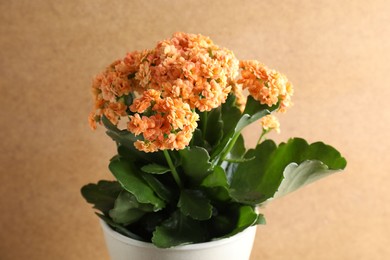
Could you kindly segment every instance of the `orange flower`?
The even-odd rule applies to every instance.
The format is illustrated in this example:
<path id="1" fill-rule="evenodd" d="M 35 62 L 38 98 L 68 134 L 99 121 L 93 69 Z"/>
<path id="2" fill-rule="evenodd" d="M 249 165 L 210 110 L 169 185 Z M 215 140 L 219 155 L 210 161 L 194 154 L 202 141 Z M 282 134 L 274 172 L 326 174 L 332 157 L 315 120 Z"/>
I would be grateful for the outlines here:
<path id="1" fill-rule="evenodd" d="M 170 134 L 167 141 L 166 146 L 167 144 L 167 149 L 169 149 L 174 150 L 172 149 L 180 150 L 185 148 L 189 143 L 192 137 L 192 132 L 186 131 L 181 131 L 176 134 Z"/>
<path id="2" fill-rule="evenodd" d="M 151 80 L 151 73 L 149 65 L 147 62 L 145 62 L 140 64 L 138 72 L 135 74 L 135 78 L 139 81 L 139 85 L 143 88 L 147 88 Z"/>
<path id="3" fill-rule="evenodd" d="M 242 85 L 244 89 L 248 89 L 251 96 L 262 104 L 267 104 L 265 105 L 271 106 L 276 105 L 279 101 L 279 111 L 284 112 L 291 104 L 290 100 L 293 94 L 293 90 L 292 85 L 287 79 L 284 75 L 274 70 L 270 70 L 260 63 L 256 61 L 240 61 L 241 74 L 241 78 L 237 82 Z"/>
<path id="4" fill-rule="evenodd" d="M 148 89 L 150 90 L 144 91 L 142 96 L 136 99 L 135 99 L 130 107 L 130 109 L 132 112 L 143 113 L 152 105 L 152 103 L 158 102 L 160 99 L 160 92 L 153 89 Z"/>
<path id="5" fill-rule="evenodd" d="M 196 111 L 209 111 L 220 106 L 225 102 L 229 94 L 233 93 L 236 97 L 236 104 L 242 111 L 245 107 L 246 99 L 241 90 L 246 88 L 252 96 L 261 103 L 271 106 L 279 103 L 279 111 L 284 112 L 291 104 L 292 86 L 285 76 L 268 68 L 256 61 L 238 61 L 230 50 L 217 46 L 207 37 L 200 35 L 181 33 L 174 33 L 172 38 L 158 42 L 154 49 L 128 53 L 123 59 L 115 61 L 93 79 L 92 88 L 94 106 L 88 120 L 91 128 L 95 129 L 104 114 L 115 126 L 124 118 L 128 119 L 127 130 L 135 135 L 140 135 L 142 139 L 134 143 L 137 149 L 148 152 L 166 149 L 182 149 L 188 145 L 196 128 L 199 117 Z M 241 78 L 236 79 L 241 69 Z"/>
<path id="6" fill-rule="evenodd" d="M 142 117 L 142 119 L 138 113 L 133 116 L 131 116 L 129 117 L 130 121 L 129 121 L 127 126 L 128 130 L 136 135 L 140 135 L 142 133 L 146 130 L 148 126 L 147 117 Z"/>
<path id="7" fill-rule="evenodd" d="M 144 141 L 137 140 L 134 144 L 135 148 L 139 150 L 147 153 L 151 152 L 155 152 L 158 151 L 158 148 L 154 142 Z"/>
<path id="8" fill-rule="evenodd" d="M 268 132 L 268 131 L 273 130 L 274 130 L 278 133 L 280 133 L 280 124 L 278 120 L 275 116 L 271 115 L 266 115 L 260 119 L 260 123 L 261 123 L 263 129 Z"/>
<path id="9" fill-rule="evenodd" d="M 236 105 L 240 110 L 242 112 L 244 111 L 246 103 L 247 100 L 242 91 L 242 89 L 241 85 L 237 84 L 233 83 L 235 84 L 232 84 L 232 93 L 235 95 L 236 99 Z"/>
<path id="10" fill-rule="evenodd" d="M 160 97 L 160 92 L 156 90 L 151 89 L 144 92 L 142 96 L 136 100 L 134 102 L 130 108 L 133 112 L 137 112 L 134 116 L 130 116 L 130 120 L 128 124 L 128 130 L 136 135 L 142 134 L 144 141 L 138 142 L 136 148 L 146 151 L 169 149 L 182 149 L 189 144 L 192 136 L 192 132 L 196 129 L 197 125 L 198 115 L 190 109 L 189 105 L 185 103 L 179 98 L 173 98 L 169 97 L 163 98 Z M 182 138 L 184 130 L 186 133 L 185 138 Z"/>
<path id="11" fill-rule="evenodd" d="M 100 121 L 100 117 L 97 117 L 94 112 L 92 112 L 89 114 L 88 121 L 90 126 L 92 130 L 94 130 L 98 127 L 97 126 L 96 122 L 99 121 Z"/>
<path id="12" fill-rule="evenodd" d="M 152 116 L 147 120 L 147 126 L 145 131 L 143 131 L 143 136 L 145 140 L 151 140 L 149 141 L 156 140 L 160 140 L 164 135 L 167 131 L 166 125 L 164 125 L 165 121 L 163 117 L 159 114 Z"/>
<path id="13" fill-rule="evenodd" d="M 171 39 L 161 41 L 156 45 L 153 63 L 155 64 L 151 69 L 152 73 L 151 84 L 152 87 L 161 90 L 164 97 L 180 97 L 193 108 L 197 108 L 201 111 L 208 111 L 221 105 L 226 99 L 231 87 L 226 83 L 232 81 L 238 72 L 238 62 L 231 51 L 221 48 L 216 45 L 207 37 L 201 35 L 197 35 L 180 33 L 175 33 Z"/>

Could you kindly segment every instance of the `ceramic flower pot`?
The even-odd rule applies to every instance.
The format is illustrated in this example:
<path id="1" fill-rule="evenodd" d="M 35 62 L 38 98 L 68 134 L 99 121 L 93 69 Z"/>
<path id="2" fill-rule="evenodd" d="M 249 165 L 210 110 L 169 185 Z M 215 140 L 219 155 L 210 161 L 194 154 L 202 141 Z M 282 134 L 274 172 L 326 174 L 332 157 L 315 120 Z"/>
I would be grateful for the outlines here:
<path id="1" fill-rule="evenodd" d="M 253 226 L 229 238 L 203 243 L 180 246 L 167 249 L 156 248 L 153 244 L 140 241 L 129 238 L 118 233 L 109 227 L 105 222 L 101 221 L 101 223 L 105 238 L 111 260 L 136 260 L 140 259 L 145 260 L 215 260 L 221 259 L 226 260 L 247 260 L 250 256 L 256 232 L 256 226 Z"/>

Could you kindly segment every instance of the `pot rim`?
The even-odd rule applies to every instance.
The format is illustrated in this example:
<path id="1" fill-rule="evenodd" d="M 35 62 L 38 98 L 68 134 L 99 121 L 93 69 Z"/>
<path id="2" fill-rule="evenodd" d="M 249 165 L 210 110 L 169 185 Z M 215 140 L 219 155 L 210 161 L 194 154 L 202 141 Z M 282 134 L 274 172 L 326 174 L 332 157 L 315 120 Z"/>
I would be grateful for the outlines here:
<path id="1" fill-rule="evenodd" d="M 190 250 L 198 250 L 213 247 L 218 247 L 239 239 L 246 235 L 250 235 L 247 233 L 255 233 L 258 225 L 254 225 L 249 227 L 238 233 L 230 237 L 212 241 L 200 243 L 181 245 L 172 247 L 167 249 L 175 251 Z M 126 244 L 138 247 L 147 248 L 151 248 L 159 250 L 165 250 L 165 248 L 158 248 L 152 243 L 141 241 L 125 236 L 112 229 L 104 220 L 100 220 L 101 225 L 105 233 L 113 238 L 118 240 Z"/>

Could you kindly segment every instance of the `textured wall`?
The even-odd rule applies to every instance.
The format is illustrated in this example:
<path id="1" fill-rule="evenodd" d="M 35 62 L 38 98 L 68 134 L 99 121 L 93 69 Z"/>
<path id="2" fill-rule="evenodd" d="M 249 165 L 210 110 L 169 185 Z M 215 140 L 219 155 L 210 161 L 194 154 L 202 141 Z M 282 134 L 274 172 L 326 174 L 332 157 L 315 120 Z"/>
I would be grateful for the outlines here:
<path id="1" fill-rule="evenodd" d="M 158 40 L 168 38 L 175 30 L 208 35 L 218 44 L 232 49 L 239 59 L 257 59 L 286 74 L 295 86 L 294 107 L 281 118 L 282 134 L 273 136 L 278 142 L 293 136 L 300 136 L 312 141 L 323 140 L 340 149 L 349 162 L 347 170 L 270 204 L 264 210 L 268 224 L 259 228 L 251 259 L 383 259 L 390 256 L 390 202 L 389 134 L 390 2 L 377 0 L 338 1 L 334 0 L 312 1 L 204 1 L 74 1 L 0 1 L 0 127 L 1 151 L 0 156 L 0 258 L 5 260 L 22 259 L 108 259 L 97 218 L 78 192 L 83 184 L 110 177 L 107 167 L 108 161 L 115 151 L 114 145 L 105 135 L 103 129 L 91 133 L 86 122 L 91 105 L 89 89 L 91 78 L 113 60 L 122 56 L 128 51 L 153 47 Z M 246 134 L 248 147 L 257 139 L 258 128 L 254 125 Z"/>

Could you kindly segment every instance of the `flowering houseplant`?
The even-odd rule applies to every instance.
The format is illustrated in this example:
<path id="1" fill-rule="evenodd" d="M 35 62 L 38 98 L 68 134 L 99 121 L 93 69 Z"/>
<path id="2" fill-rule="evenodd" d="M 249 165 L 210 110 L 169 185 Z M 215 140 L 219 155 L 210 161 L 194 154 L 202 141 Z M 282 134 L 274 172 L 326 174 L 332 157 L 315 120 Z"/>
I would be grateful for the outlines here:
<path id="1" fill-rule="evenodd" d="M 118 153 L 110 161 L 109 168 L 116 180 L 85 185 L 82 189 L 82 196 L 100 212 L 96 214 L 118 232 L 135 239 L 151 242 L 158 247 L 166 248 L 183 244 L 198 243 L 231 236 L 253 225 L 266 223 L 263 216 L 255 208 L 272 199 L 280 197 L 318 179 L 345 168 L 346 161 L 335 148 L 320 142 L 309 144 L 301 138 L 294 138 L 278 145 L 263 137 L 272 129 L 278 130 L 279 125 L 273 113 L 286 111 L 291 104 L 292 85 L 285 76 L 255 61 L 238 61 L 230 50 L 218 47 L 209 38 L 199 35 L 175 33 L 172 38 L 159 42 L 154 49 L 128 53 L 126 57 L 114 62 L 95 78 L 92 85 L 95 107 L 89 118 L 90 125 L 94 129 L 100 124 L 104 125 L 109 136 L 116 142 Z M 261 122 L 263 129 L 255 149 L 246 150 L 241 132 L 245 127 L 257 121 Z M 247 90 L 248 97 L 244 97 L 243 90 Z"/>

